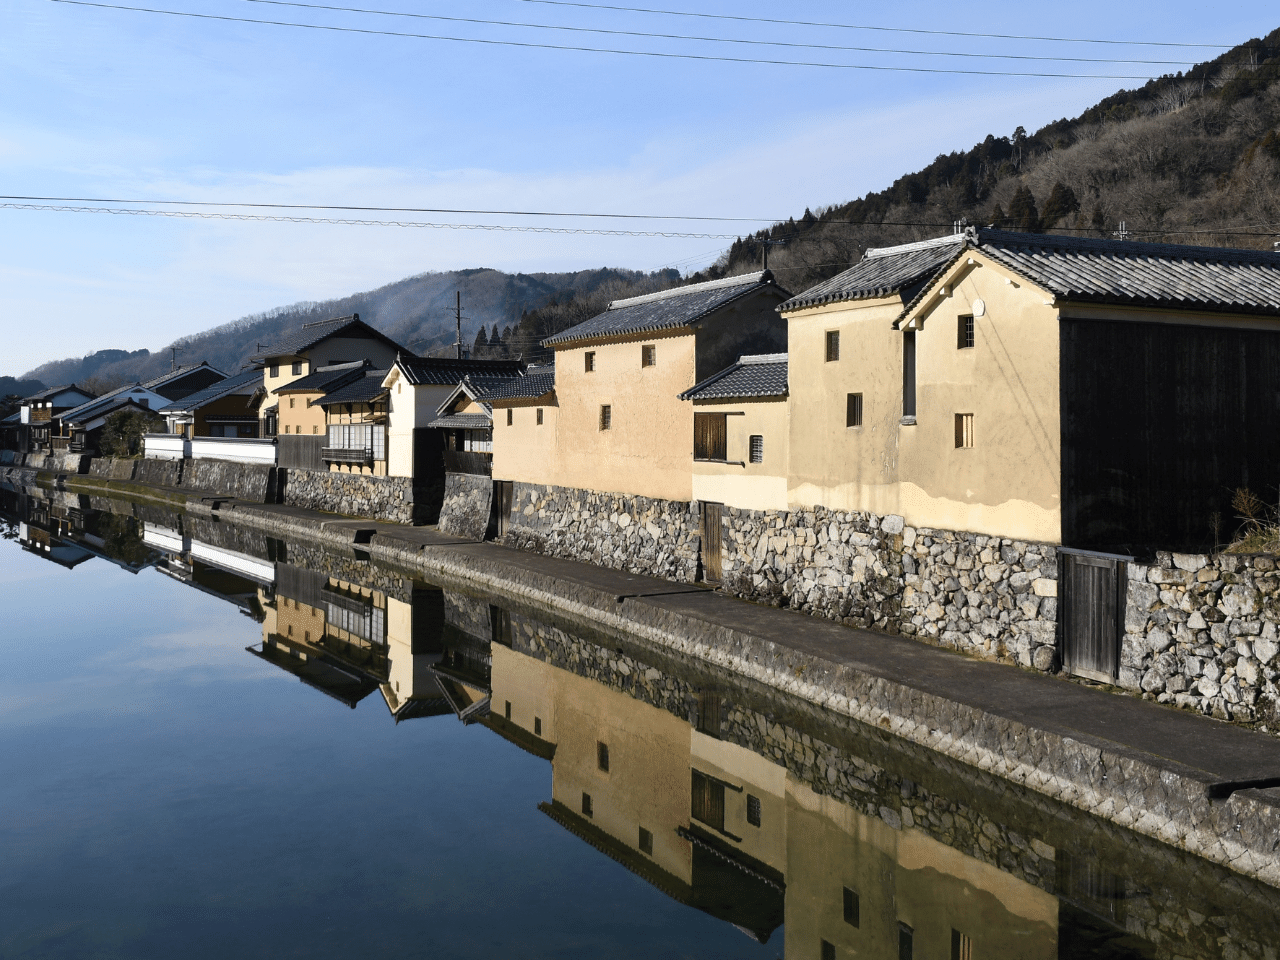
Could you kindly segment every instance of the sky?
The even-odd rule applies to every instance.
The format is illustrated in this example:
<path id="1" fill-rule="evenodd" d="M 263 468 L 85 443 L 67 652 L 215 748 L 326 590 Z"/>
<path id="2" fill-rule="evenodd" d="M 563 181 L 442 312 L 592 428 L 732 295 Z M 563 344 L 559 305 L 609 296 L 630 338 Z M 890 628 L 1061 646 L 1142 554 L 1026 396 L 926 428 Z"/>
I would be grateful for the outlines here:
<path id="1" fill-rule="evenodd" d="M 601 267 L 696 270 L 714 261 L 731 236 L 882 188 L 940 154 L 1078 113 L 1108 94 L 1222 52 L 1211 47 L 1157 46 L 1152 43 L 1231 46 L 1280 26 L 1274 4 L 1247 0 L 1217 7 L 1208 19 L 1203 4 L 1040 3 L 813 0 L 585 0 L 580 4 L 539 0 L 330 0 L 329 9 L 260 0 L 122 0 L 120 4 L 203 16 L 178 16 L 56 0 L 0 0 L 0 195 L 17 197 L 517 211 L 669 217 L 661 220 L 432 213 L 382 213 L 56 202 L 46 204 L 466 224 L 468 229 L 165 217 L 0 208 L 0 289 L 5 315 L 0 375 L 19 375 L 46 361 L 108 348 L 159 350 L 181 336 L 277 306 L 346 295 L 427 271 L 480 267 L 529 272 Z M 624 236 L 472 229 L 478 225 L 647 231 L 705 236 Z M 1075 43 L 900 32 L 904 29 L 1144 43 Z M 872 69 L 864 67 L 1085 75 L 1035 77 Z M 645 51 L 656 57 L 552 48 L 548 46 Z M 814 21 L 825 26 L 747 21 L 726 17 Z M 327 31 L 244 20 L 346 28 Z M 351 30 L 421 34 L 410 38 Z"/>

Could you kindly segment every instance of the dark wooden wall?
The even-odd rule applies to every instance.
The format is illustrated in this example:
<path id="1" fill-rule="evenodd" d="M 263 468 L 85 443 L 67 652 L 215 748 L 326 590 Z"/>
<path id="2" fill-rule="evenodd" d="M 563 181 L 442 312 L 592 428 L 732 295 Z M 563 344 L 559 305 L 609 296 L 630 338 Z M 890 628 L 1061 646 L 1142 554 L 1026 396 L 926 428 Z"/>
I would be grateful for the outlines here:
<path id="1" fill-rule="evenodd" d="M 278 465 L 284 467 L 322 471 L 328 469 L 328 465 L 323 461 L 321 453 L 326 439 L 326 435 L 287 435 L 281 434 L 277 436 Z"/>
<path id="2" fill-rule="evenodd" d="M 1237 487 L 1246 487 L 1273 504 L 1280 495 L 1280 332 L 1160 323 L 1062 320 L 1060 336 L 1063 544 L 1145 556 L 1155 550 L 1204 551 L 1215 543 L 1213 513 L 1220 515 L 1219 539 L 1230 539 L 1238 524 L 1230 502 Z"/>

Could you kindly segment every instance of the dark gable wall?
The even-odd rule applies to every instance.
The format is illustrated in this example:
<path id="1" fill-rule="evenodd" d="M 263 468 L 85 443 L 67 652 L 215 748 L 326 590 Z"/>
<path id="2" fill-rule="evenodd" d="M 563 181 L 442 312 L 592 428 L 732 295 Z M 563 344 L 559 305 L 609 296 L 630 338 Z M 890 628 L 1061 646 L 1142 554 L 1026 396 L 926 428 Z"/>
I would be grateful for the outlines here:
<path id="1" fill-rule="evenodd" d="M 1157 549 L 1198 552 L 1214 546 L 1213 512 L 1220 516 L 1220 539 L 1229 541 L 1238 523 L 1230 502 L 1237 487 L 1246 487 L 1272 504 L 1280 498 L 1280 332 L 1156 323 L 1064 319 L 1061 324 L 1060 342 L 1062 453 L 1063 544 L 1145 556 Z"/>

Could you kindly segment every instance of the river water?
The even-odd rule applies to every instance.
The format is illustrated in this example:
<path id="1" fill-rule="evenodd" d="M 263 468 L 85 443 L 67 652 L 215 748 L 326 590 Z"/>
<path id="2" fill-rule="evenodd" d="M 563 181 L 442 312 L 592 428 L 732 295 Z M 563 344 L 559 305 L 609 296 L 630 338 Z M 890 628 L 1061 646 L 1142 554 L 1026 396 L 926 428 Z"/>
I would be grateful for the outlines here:
<path id="1" fill-rule="evenodd" d="M 361 556 L 127 503 L 10 487 L 0 490 L 0 584 L 5 600 L 0 699 L 0 957 L 319 957 L 954 958 L 1275 958 L 1280 936 L 1279 892 L 851 721 L 624 635 L 607 635 L 473 590 L 437 587 Z"/>

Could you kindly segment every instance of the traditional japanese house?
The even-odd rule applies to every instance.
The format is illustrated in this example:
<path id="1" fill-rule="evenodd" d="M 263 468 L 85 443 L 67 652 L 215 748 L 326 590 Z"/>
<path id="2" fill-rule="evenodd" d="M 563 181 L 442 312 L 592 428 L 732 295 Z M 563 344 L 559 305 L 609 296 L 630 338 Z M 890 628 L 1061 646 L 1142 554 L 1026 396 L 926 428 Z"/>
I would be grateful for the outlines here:
<path id="1" fill-rule="evenodd" d="M 95 394 L 72 384 L 52 387 L 24 399 L 18 411 L 18 426 L 13 439 L 13 449 L 23 452 L 52 451 L 53 422 L 54 417 L 97 398 Z"/>
<path id="2" fill-rule="evenodd" d="M 493 476 L 500 478 L 519 476 L 528 483 L 550 483 L 554 474 L 554 461 L 559 408 L 555 390 L 555 365 L 530 366 L 524 376 L 510 380 L 485 392 L 480 398 L 491 407 L 494 425 L 493 460 Z"/>
<path id="3" fill-rule="evenodd" d="M 387 374 L 386 369 L 365 369 L 362 376 L 332 390 L 315 403 L 324 411 L 326 444 L 321 451 L 321 457 L 331 471 L 388 476 L 387 422 L 388 416 L 388 391 L 381 385 Z"/>
<path id="4" fill-rule="evenodd" d="M 318 403 L 326 394 L 363 378 L 372 365 L 367 361 L 354 361 L 319 367 L 310 373 L 276 389 L 270 399 L 262 402 L 272 404 L 278 412 L 274 416 L 278 444 L 288 448 L 287 460 L 291 466 L 319 470 L 328 469 L 321 452 L 328 445 L 326 412 Z"/>
<path id="5" fill-rule="evenodd" d="M 176 401 L 172 402 L 158 411 L 165 419 L 169 433 L 186 437 L 229 437 L 250 438 L 258 436 L 259 420 L 255 395 L 264 382 L 261 369 L 247 369 Z"/>
<path id="6" fill-rule="evenodd" d="M 437 409 L 435 418 L 427 425 L 444 433 L 444 461 L 447 472 L 490 475 L 493 445 L 493 408 L 485 398 L 487 393 L 515 379 L 511 376 L 470 374 L 457 384 Z"/>

